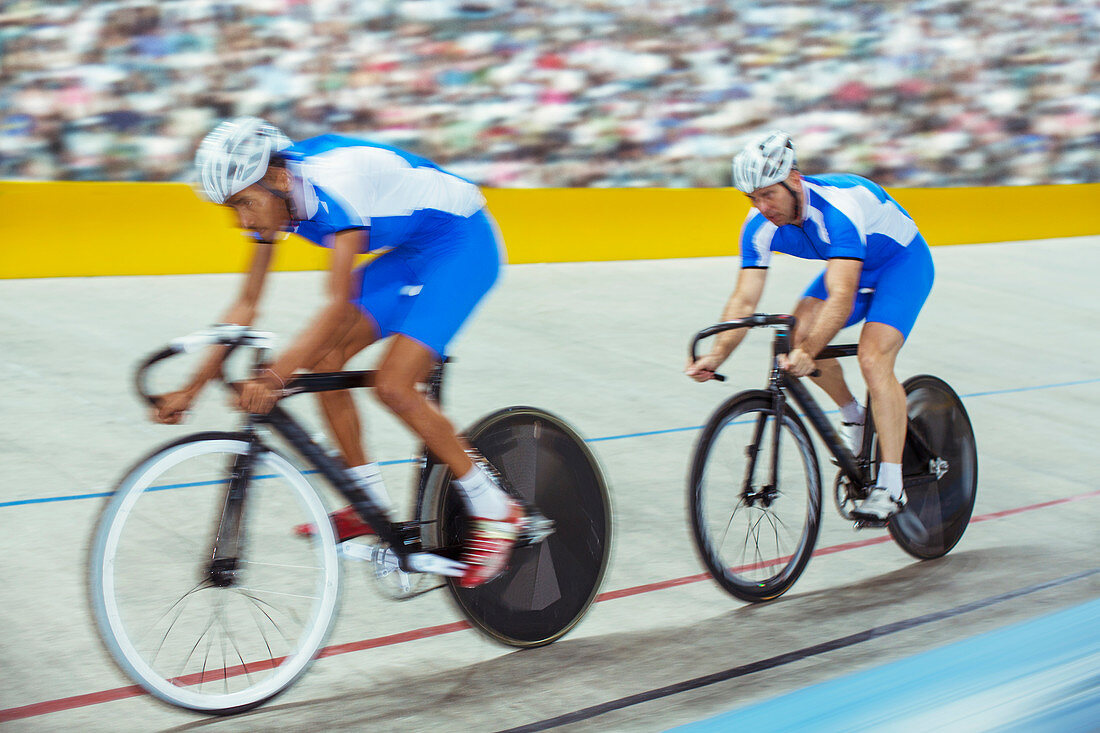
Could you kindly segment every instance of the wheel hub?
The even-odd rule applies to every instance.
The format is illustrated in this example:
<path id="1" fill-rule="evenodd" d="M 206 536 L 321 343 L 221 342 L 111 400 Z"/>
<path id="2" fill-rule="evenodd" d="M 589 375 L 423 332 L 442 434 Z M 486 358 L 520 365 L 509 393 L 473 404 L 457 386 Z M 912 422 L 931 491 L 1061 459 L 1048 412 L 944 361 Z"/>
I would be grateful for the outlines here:
<path id="1" fill-rule="evenodd" d="M 755 491 L 750 491 L 745 494 L 744 500 L 747 506 L 754 506 L 758 501 L 761 508 L 769 508 L 778 496 L 778 492 L 773 485 L 766 485 Z"/>
<path id="2" fill-rule="evenodd" d="M 208 576 L 212 583 L 217 587 L 224 588 L 235 584 L 238 567 L 237 558 L 231 557 L 229 558 L 217 558 L 212 561 L 209 567 Z"/>

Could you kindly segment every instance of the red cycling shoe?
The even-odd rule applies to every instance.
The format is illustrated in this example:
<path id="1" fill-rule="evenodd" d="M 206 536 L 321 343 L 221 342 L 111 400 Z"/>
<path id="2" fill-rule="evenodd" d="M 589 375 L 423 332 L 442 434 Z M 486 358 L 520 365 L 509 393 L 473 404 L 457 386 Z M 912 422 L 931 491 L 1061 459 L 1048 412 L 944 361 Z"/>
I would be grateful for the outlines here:
<path id="1" fill-rule="evenodd" d="M 468 566 L 460 580 L 461 588 L 473 588 L 481 585 L 500 575 L 507 568 L 513 547 L 521 530 L 525 518 L 523 510 L 515 501 L 509 500 L 509 511 L 505 519 L 490 519 L 482 517 L 470 517 L 469 522 L 469 536 L 460 560 Z"/>
<path id="2" fill-rule="evenodd" d="M 361 536 L 375 534 L 373 528 L 361 519 L 354 507 L 350 505 L 344 508 L 331 513 L 329 517 L 333 524 L 338 543 Z M 310 537 L 317 533 L 314 524 L 301 524 L 294 527 L 294 533 L 299 536 Z"/>

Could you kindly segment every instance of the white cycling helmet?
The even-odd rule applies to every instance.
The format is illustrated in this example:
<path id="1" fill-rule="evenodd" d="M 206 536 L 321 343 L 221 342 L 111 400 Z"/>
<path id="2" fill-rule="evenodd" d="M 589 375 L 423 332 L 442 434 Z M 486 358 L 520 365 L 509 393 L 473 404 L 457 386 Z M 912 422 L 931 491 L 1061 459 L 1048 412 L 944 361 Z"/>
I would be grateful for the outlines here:
<path id="1" fill-rule="evenodd" d="M 789 135 L 782 131 L 774 130 L 745 145 L 732 161 L 733 183 L 736 188 L 746 194 L 764 187 L 785 181 L 796 164 L 795 150 Z"/>
<path id="2" fill-rule="evenodd" d="M 221 204 L 234 194 L 261 180 L 267 171 L 272 152 L 283 150 L 291 145 L 292 141 L 277 128 L 262 119 L 244 116 L 221 122 L 203 139 L 196 154 L 196 163 L 204 193 L 211 201 Z"/>

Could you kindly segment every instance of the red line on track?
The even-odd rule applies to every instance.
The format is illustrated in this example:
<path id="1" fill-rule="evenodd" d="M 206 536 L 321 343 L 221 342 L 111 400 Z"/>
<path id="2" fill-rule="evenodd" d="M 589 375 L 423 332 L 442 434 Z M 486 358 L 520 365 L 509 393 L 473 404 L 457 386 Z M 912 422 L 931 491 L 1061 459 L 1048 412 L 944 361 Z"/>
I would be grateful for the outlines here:
<path id="1" fill-rule="evenodd" d="M 123 687 L 0 710 L 0 723 L 124 699 L 147 694 L 138 685 Z M 459 621 L 360 641 L 328 646 L 318 654 L 318 658 L 334 656 L 368 649 L 394 645 L 470 629 L 469 622 Z M 708 580 L 710 574 L 702 573 L 598 594 L 596 602 L 608 601 Z M 1100 490 L 1088 492 L 1031 505 L 974 516 L 970 519 L 970 523 L 977 523 L 1099 496 Z M 888 542 L 890 535 L 884 534 L 862 540 L 834 545 L 816 550 L 812 556 L 823 556 Z"/>

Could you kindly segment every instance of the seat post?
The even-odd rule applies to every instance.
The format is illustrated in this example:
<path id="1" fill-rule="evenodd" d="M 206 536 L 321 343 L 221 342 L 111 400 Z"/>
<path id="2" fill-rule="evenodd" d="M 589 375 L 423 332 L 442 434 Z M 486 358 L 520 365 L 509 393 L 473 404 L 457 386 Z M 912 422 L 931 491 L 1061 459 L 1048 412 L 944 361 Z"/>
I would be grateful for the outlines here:
<path id="1" fill-rule="evenodd" d="M 442 387 L 444 372 L 444 366 L 451 359 L 445 356 L 443 359 L 436 361 L 429 375 L 427 383 L 427 397 L 438 405 L 441 404 L 442 392 Z"/>

